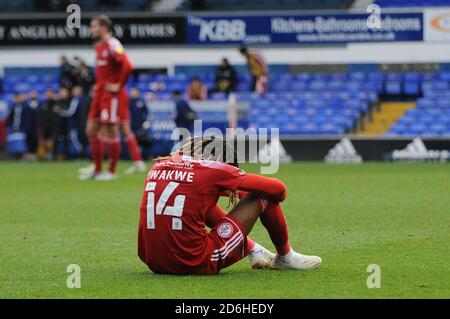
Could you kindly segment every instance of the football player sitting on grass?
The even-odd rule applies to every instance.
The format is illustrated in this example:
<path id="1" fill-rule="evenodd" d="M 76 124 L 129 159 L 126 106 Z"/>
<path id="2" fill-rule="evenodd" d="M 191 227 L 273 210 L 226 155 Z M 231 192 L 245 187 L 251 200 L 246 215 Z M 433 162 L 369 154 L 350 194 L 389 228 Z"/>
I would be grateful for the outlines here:
<path id="1" fill-rule="evenodd" d="M 157 159 L 147 176 L 140 211 L 140 218 L 138 238 L 138 256 L 154 273 L 171 274 L 217 274 L 220 270 L 237 262 L 248 255 L 253 268 L 292 269 L 314 269 L 321 265 L 321 257 L 304 255 L 294 251 L 289 243 L 287 224 L 280 205 L 286 198 L 286 186 L 277 179 L 246 173 L 238 168 L 237 157 L 230 144 L 220 138 L 208 137 L 196 137 L 188 140 L 180 149 L 169 156 Z M 258 218 L 267 230 L 276 249 L 276 255 L 250 239 L 248 235 Z M 235 206 L 228 215 L 218 204 L 219 196 L 227 196 Z M 205 226 L 212 228 L 210 232 L 206 231 Z"/>

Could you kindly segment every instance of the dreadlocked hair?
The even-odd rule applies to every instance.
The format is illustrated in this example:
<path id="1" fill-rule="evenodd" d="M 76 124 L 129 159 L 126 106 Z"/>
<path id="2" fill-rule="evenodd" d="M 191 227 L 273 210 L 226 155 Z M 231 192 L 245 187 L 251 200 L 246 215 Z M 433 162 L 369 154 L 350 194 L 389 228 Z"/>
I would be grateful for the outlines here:
<path id="1" fill-rule="evenodd" d="M 232 144 L 220 137 L 212 136 L 207 136 L 203 137 L 193 137 L 189 138 L 176 150 L 168 156 L 161 157 L 157 157 L 155 161 L 164 160 L 169 160 L 174 155 L 184 155 L 189 156 L 196 160 L 209 160 L 222 162 L 237 167 L 239 167 L 237 155 Z M 238 191 L 233 191 L 227 190 L 226 193 L 229 200 L 228 206 L 235 206 L 239 199 Z"/>

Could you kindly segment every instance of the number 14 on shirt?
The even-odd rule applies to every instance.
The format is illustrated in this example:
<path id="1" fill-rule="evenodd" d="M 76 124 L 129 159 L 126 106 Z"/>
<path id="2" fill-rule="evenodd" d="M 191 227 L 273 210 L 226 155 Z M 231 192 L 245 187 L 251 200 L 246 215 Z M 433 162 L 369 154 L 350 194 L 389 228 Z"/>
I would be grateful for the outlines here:
<path id="1" fill-rule="evenodd" d="M 156 229 L 155 218 L 155 214 L 160 215 L 173 216 L 172 223 L 172 230 L 182 230 L 182 222 L 181 217 L 183 213 L 184 206 L 185 200 L 185 195 L 177 195 L 174 200 L 174 206 L 167 206 L 167 202 L 175 190 L 180 184 L 176 182 L 169 182 L 159 198 L 155 207 L 155 191 L 157 183 L 155 182 L 148 182 L 145 189 L 147 193 L 147 229 Z"/>

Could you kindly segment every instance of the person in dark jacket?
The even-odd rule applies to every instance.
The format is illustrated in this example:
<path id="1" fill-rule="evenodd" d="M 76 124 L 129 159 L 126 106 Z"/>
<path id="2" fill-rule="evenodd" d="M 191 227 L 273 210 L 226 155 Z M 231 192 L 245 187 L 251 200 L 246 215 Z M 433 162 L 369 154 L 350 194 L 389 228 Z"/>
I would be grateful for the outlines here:
<path id="1" fill-rule="evenodd" d="M 149 129 L 148 116 L 148 110 L 146 106 L 145 102 L 141 97 L 140 91 L 136 88 L 132 88 L 130 91 L 130 95 L 131 129 L 135 134 L 141 129 L 145 126 Z"/>
<path id="2" fill-rule="evenodd" d="M 232 67 L 227 59 L 223 58 L 220 65 L 216 70 L 215 83 L 215 91 L 220 92 L 229 93 L 235 90 L 237 83 L 237 75 L 236 70 Z"/>
<path id="3" fill-rule="evenodd" d="M 28 152 L 24 157 L 28 160 L 36 161 L 36 154 L 38 143 L 38 114 L 40 106 L 39 96 L 36 91 L 32 91 L 30 94 L 28 99 L 25 104 L 25 129 Z"/>
<path id="4" fill-rule="evenodd" d="M 141 97 L 141 92 L 136 88 L 132 88 L 130 91 L 130 120 L 131 128 L 142 150 L 142 154 L 146 159 L 149 155 L 150 139 L 149 130 L 150 126 L 149 117 L 149 111 L 144 101 Z"/>
<path id="5" fill-rule="evenodd" d="M 11 106 L 7 122 L 8 129 L 12 132 L 24 132 L 24 111 L 25 107 L 23 95 L 19 93 L 14 96 L 12 106 Z"/>
<path id="6" fill-rule="evenodd" d="M 79 117 L 80 127 L 78 135 L 83 149 L 83 155 L 87 156 L 87 152 L 89 144 L 88 139 L 85 133 L 86 129 L 86 125 L 88 118 L 88 114 L 90 106 L 92 101 L 94 87 L 93 85 L 89 91 L 83 91 L 83 97 L 81 98 L 81 102 L 78 109 L 78 113 Z"/>
<path id="7" fill-rule="evenodd" d="M 183 97 L 180 91 L 174 91 L 173 94 L 173 99 L 175 103 L 175 116 L 174 121 L 177 128 L 183 128 L 187 129 L 191 131 L 193 130 L 194 122 L 196 115 L 195 113 L 187 102 Z"/>
<path id="8" fill-rule="evenodd" d="M 91 88 L 95 82 L 95 76 L 91 69 L 83 62 L 81 62 L 79 67 L 77 68 L 76 73 L 76 81 L 77 85 L 81 86 L 84 92 L 89 92 Z"/>
<path id="9" fill-rule="evenodd" d="M 24 99 L 23 94 L 17 93 L 14 97 L 10 110 L 7 121 L 7 126 L 8 138 L 11 144 L 9 144 L 9 152 L 17 159 L 21 158 L 23 154 L 27 152 L 25 144 L 26 136 L 26 121 L 25 119 L 26 115 Z"/>
<path id="10" fill-rule="evenodd" d="M 84 150 L 80 141 L 79 134 L 82 127 L 80 119 L 81 108 L 83 97 L 83 90 L 81 86 L 74 86 L 71 91 L 71 96 L 70 98 L 68 90 L 62 89 L 60 94 L 61 100 L 57 104 L 59 107 L 61 103 L 61 108 L 58 108 L 58 114 L 63 125 L 64 130 L 61 131 L 61 139 L 64 143 L 66 156 L 73 156 L 77 157 L 81 155 Z"/>
<path id="11" fill-rule="evenodd" d="M 58 159 L 61 160 L 67 157 L 69 152 L 68 127 L 68 120 L 69 116 L 65 115 L 68 113 L 70 105 L 70 93 L 69 89 L 62 87 L 59 92 L 59 96 L 57 98 L 55 103 L 54 110 L 57 114 L 56 121 L 57 124 L 56 127 L 55 153 Z"/>
<path id="12" fill-rule="evenodd" d="M 58 116 L 55 109 L 56 98 L 56 94 L 54 90 L 50 89 L 46 91 L 46 98 L 41 105 L 38 112 L 38 155 L 39 159 L 44 160 L 53 160 L 53 155 L 54 141 L 56 133 L 57 118 Z"/>
<path id="13" fill-rule="evenodd" d="M 74 85 L 75 79 L 75 68 L 69 61 L 66 56 L 61 56 L 60 59 L 59 73 L 60 77 L 60 85 L 61 87 L 70 88 Z"/>

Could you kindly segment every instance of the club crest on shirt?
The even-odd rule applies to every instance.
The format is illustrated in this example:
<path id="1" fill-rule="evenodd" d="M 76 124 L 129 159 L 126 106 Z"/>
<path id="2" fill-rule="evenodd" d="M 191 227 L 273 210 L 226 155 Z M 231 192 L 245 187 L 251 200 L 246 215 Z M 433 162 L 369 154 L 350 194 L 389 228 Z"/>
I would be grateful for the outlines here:
<path id="1" fill-rule="evenodd" d="M 108 57 L 108 50 L 104 49 L 102 52 L 102 55 L 104 58 Z"/>
<path id="2" fill-rule="evenodd" d="M 232 229 L 233 229 L 231 224 L 229 223 L 224 223 L 220 225 L 217 230 L 218 235 L 222 237 L 223 238 L 229 238 L 232 233 Z"/>

